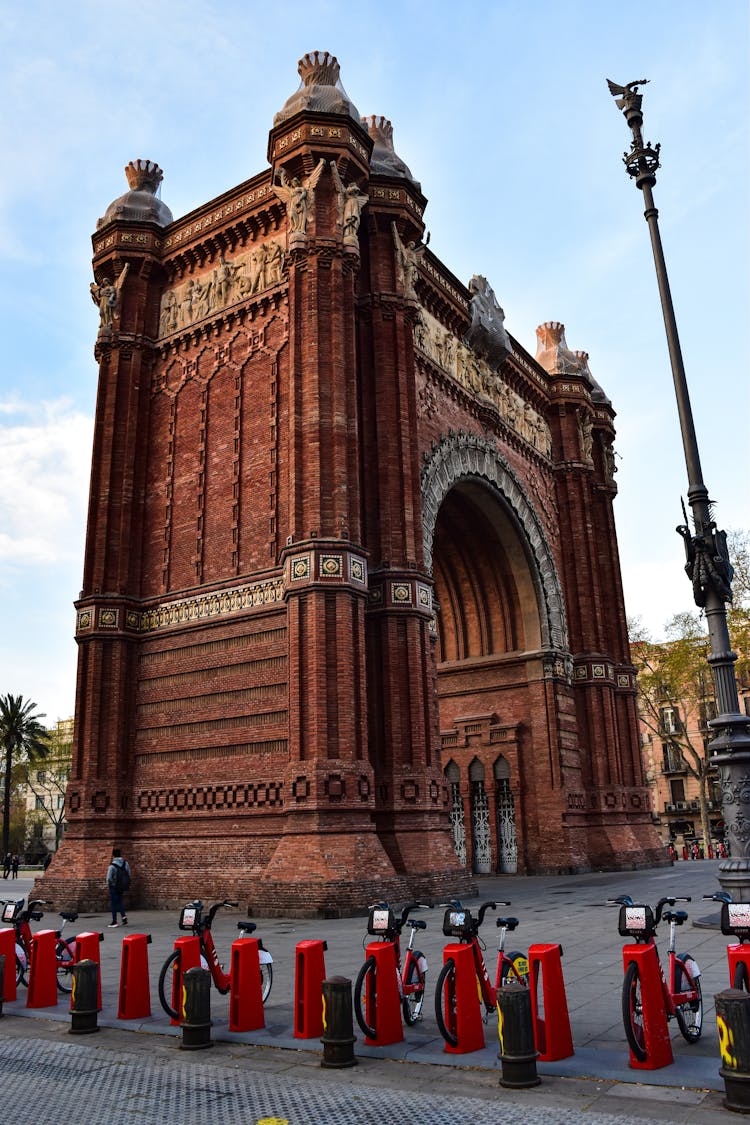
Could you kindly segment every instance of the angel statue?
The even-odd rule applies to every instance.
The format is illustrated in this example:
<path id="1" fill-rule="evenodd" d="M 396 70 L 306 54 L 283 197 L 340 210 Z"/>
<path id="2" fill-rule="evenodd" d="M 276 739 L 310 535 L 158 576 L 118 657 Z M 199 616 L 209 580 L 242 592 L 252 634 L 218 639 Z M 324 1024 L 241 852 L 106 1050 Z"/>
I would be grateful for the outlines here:
<path id="1" fill-rule="evenodd" d="M 285 204 L 289 218 L 290 230 L 292 234 L 305 235 L 308 221 L 313 209 L 315 189 L 326 161 L 322 157 L 317 166 L 304 182 L 296 176 L 289 180 L 283 167 L 278 170 L 279 184 L 272 183 L 271 187 L 276 196 Z"/>
<path id="2" fill-rule="evenodd" d="M 95 281 L 90 284 L 90 291 L 92 299 L 99 309 L 100 319 L 100 326 L 99 331 L 111 331 L 114 324 L 115 316 L 119 314 L 121 291 L 130 265 L 126 263 L 123 267 L 117 279 L 114 283 L 108 278 L 103 278 L 100 284 Z"/>
<path id="3" fill-rule="evenodd" d="M 404 296 L 412 299 L 416 298 L 416 283 L 419 275 L 418 266 L 418 260 L 419 254 L 413 241 L 405 245 L 401 239 L 395 222 L 391 221 L 391 225 L 396 252 L 398 271 L 404 290 Z"/>
<path id="4" fill-rule="evenodd" d="M 337 193 L 338 221 L 343 231 L 343 240 L 356 243 L 359 229 L 362 210 L 369 200 L 369 196 L 360 193 L 358 186 L 355 181 L 344 187 L 335 161 L 329 161 Z"/>

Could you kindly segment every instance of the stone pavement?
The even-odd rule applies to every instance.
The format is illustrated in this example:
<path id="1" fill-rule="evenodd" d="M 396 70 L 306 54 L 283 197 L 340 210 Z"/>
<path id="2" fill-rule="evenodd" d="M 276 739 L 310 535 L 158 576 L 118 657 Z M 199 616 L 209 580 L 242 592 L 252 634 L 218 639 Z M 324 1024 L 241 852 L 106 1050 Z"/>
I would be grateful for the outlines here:
<path id="1" fill-rule="evenodd" d="M 725 1121 L 713 995 L 727 987 L 726 939 L 715 929 L 692 926 L 691 922 L 717 913 L 701 896 L 717 889 L 718 861 L 698 861 L 648 871 L 551 877 L 480 877 L 480 898 L 508 898 L 520 922 L 512 945 L 524 949 L 533 942 L 560 941 L 575 1053 L 571 1059 L 538 1067 L 543 1083 L 535 1089 L 512 1094 L 498 1086 L 499 1066 L 494 1022 L 487 1023 L 485 1050 L 464 1056 L 447 1056 L 434 1019 L 433 989 L 429 987 L 423 1022 L 405 1030 L 405 1042 L 388 1048 L 368 1048 L 360 1035 L 354 1048 L 360 1065 L 346 1072 L 320 1070 L 320 1042 L 293 1039 L 294 948 L 299 940 L 325 938 L 327 973 L 354 978 L 363 959 L 364 918 L 339 920 L 259 919 L 258 934 L 274 957 L 274 985 L 266 1007 L 266 1029 L 239 1035 L 228 1031 L 228 1000 L 212 990 L 213 1052 L 178 1052 L 178 1036 L 159 1006 L 156 990 L 157 973 L 177 934 L 177 912 L 131 911 L 128 928 L 106 930 L 107 914 L 82 915 L 74 929 L 102 930 L 103 1031 L 100 1036 L 71 1039 L 68 1035 L 69 1017 L 64 1002 L 51 1009 L 27 1011 L 23 989 L 16 1003 L 6 1004 L 0 1031 L 0 1088 L 6 1096 L 6 1079 L 28 1067 L 54 1091 L 57 1077 L 80 1060 L 82 1075 L 90 1071 L 92 1054 L 106 1070 L 110 1050 L 133 1062 L 125 1068 L 144 1082 L 149 1071 L 152 1094 L 164 1093 L 174 1077 L 183 1091 L 194 1082 L 200 1102 L 215 1079 L 218 1089 L 241 1069 L 244 1086 L 255 1091 L 251 1107 L 242 1106 L 242 1120 L 251 1122 L 265 1115 L 300 1122 L 374 1121 L 406 1114 L 413 1122 L 452 1121 L 459 1112 L 470 1112 L 477 1123 L 492 1119 L 501 1104 L 503 1121 L 516 1120 L 507 1113 L 517 1104 L 525 1122 L 565 1121 L 569 1113 L 631 1115 L 618 1120 Z M 604 906 L 605 899 L 622 892 L 652 904 L 665 894 L 691 895 L 690 921 L 683 929 L 678 951 L 690 950 L 702 969 L 704 1032 L 699 1044 L 686 1044 L 672 1024 L 675 1064 L 658 1071 L 631 1071 L 621 1018 L 622 958 L 616 911 Z M 151 1018 L 130 1024 L 116 1019 L 122 937 L 135 932 L 150 933 Z M 441 931 L 442 911 L 422 913 L 429 927 L 418 936 L 435 981 L 445 940 Z M 227 959 L 240 913 L 220 911 L 213 932 L 221 957 Z M 177 1097 L 174 1117 L 144 1107 L 131 1115 L 143 1120 L 190 1121 Z M 0 881 L 0 899 L 29 894 L 30 880 Z M 489 912 L 483 929 L 492 966 L 495 929 Z M 458 1106 L 461 1099 L 492 1103 L 491 1110 Z M 325 1104 L 334 1090 L 348 1117 Z M 298 1084 L 315 1091 L 315 1113 Z M 397 1114 L 377 1102 L 385 1098 L 402 1105 Z M 38 1072 L 33 1061 L 39 1052 L 50 1061 Z M 50 913 L 41 925 L 53 924 Z"/>

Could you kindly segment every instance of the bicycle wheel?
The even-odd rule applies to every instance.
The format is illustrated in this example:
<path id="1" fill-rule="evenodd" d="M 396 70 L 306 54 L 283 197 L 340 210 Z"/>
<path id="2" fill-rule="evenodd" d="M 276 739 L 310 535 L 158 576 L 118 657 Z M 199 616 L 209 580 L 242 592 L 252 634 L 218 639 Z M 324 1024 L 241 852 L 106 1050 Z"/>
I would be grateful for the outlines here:
<path id="1" fill-rule="evenodd" d="M 56 944 L 56 962 L 57 984 L 58 991 L 65 994 L 69 994 L 72 990 L 72 971 L 75 960 L 74 952 L 70 945 L 63 939 L 59 939 Z"/>
<path id="2" fill-rule="evenodd" d="M 622 1011 L 624 1027 L 629 1046 L 637 1060 L 641 1062 L 645 1061 L 647 1057 L 643 1024 L 641 985 L 639 970 L 636 962 L 630 962 L 626 970 L 622 992 Z"/>
<path id="3" fill-rule="evenodd" d="M 743 963 L 737 963 L 732 984 L 734 988 L 746 991 L 750 991 L 750 986 L 748 980 L 748 974 L 746 965 Z"/>
<path id="4" fill-rule="evenodd" d="M 684 1039 L 690 1043 L 697 1042 L 702 1032 L 702 1018 L 703 1012 L 701 984 L 699 976 L 691 977 L 688 969 L 683 968 L 680 974 L 680 989 L 685 992 L 689 989 L 695 990 L 696 994 L 695 999 L 676 1006 L 676 1016 L 679 1029 Z M 678 958 L 683 965 L 691 960 L 688 954 Z"/>
<path id="5" fill-rule="evenodd" d="M 179 1019 L 179 1014 L 172 1004 L 174 974 L 178 971 L 180 955 L 178 951 L 174 951 L 163 964 L 158 978 L 158 995 L 163 1009 L 170 1018 L 174 1020 Z"/>
<path id="6" fill-rule="evenodd" d="M 527 956 L 520 951 L 511 951 L 505 955 L 500 972 L 500 987 L 513 983 L 519 983 L 528 987 L 529 979 L 529 966 Z"/>
<path id="7" fill-rule="evenodd" d="M 375 1024 L 375 981 L 376 965 L 374 956 L 370 956 L 366 960 L 359 971 L 354 988 L 354 1008 L 357 1022 L 364 1035 L 371 1039 L 376 1038 L 376 1028 L 366 1021 L 368 988 L 371 996 L 370 1013 Z"/>
<path id="8" fill-rule="evenodd" d="M 453 1047 L 458 1046 L 456 1014 L 455 962 L 450 957 L 443 966 L 437 979 L 435 997 L 435 1015 L 439 1030 L 446 1043 Z"/>
<path id="9" fill-rule="evenodd" d="M 26 968 L 18 956 L 16 954 L 16 986 L 20 985 L 27 986 Z"/>
<path id="10" fill-rule="evenodd" d="M 420 1020 L 424 1001 L 424 994 L 425 978 L 419 967 L 418 960 L 423 957 L 423 953 L 414 953 L 414 959 L 410 960 L 408 972 L 404 984 L 414 991 L 405 992 L 402 999 L 402 1008 L 404 1020 L 408 1025 L 412 1026 Z"/>
<path id="11" fill-rule="evenodd" d="M 271 963 L 261 963 L 260 967 L 262 990 L 262 1002 L 265 1003 L 270 993 L 273 980 L 273 967 Z"/>

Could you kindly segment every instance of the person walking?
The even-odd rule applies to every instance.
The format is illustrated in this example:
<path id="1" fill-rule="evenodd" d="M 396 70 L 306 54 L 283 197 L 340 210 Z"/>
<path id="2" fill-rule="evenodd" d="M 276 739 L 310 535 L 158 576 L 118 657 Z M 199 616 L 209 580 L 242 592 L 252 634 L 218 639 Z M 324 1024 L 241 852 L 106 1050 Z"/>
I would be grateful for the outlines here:
<path id="1" fill-rule="evenodd" d="M 3 860 L 3 878 L 8 879 L 10 875 L 12 864 L 12 859 L 10 853 L 6 853 Z"/>
<path id="2" fill-rule="evenodd" d="M 123 926 L 128 924 L 123 898 L 124 893 L 128 890 L 131 878 L 130 868 L 127 862 L 122 856 L 119 848 L 113 848 L 111 861 L 107 873 L 107 885 L 109 893 L 112 920 L 107 928 L 116 928 L 119 924 L 116 916 L 120 914 Z"/>
<path id="3" fill-rule="evenodd" d="M 14 854 L 12 858 L 12 878 L 15 879 L 18 877 L 18 874 L 20 862 L 20 857 L 18 854 Z"/>

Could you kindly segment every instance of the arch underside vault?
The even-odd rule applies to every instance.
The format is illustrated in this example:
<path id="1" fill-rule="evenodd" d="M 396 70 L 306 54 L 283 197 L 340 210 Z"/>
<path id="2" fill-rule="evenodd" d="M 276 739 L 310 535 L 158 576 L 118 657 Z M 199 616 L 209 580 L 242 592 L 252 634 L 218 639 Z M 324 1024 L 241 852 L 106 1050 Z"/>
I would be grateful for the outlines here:
<path id="1" fill-rule="evenodd" d="M 422 473 L 423 533 L 426 566 L 436 579 L 438 602 L 443 594 L 442 612 L 454 616 L 462 603 L 463 626 L 456 619 L 452 628 L 443 627 L 446 640 L 453 634 L 458 649 L 468 643 L 474 651 L 464 651 L 463 656 L 535 648 L 567 653 L 568 640 L 561 586 L 549 545 L 532 505 L 520 481 L 491 444 L 473 435 L 457 434 L 445 439 L 435 448 Z"/>
<path id="2" fill-rule="evenodd" d="M 515 871 L 519 850 L 524 848 L 525 789 L 533 786 L 538 764 L 558 755 L 557 732 L 550 727 L 543 702 L 545 670 L 555 658 L 568 658 L 566 625 L 560 584 L 551 552 L 537 517 L 521 483 L 491 445 L 470 435 L 453 435 L 436 447 L 423 473 L 424 534 L 426 561 L 435 582 L 438 702 L 454 843 L 458 857 L 474 872 Z"/>

